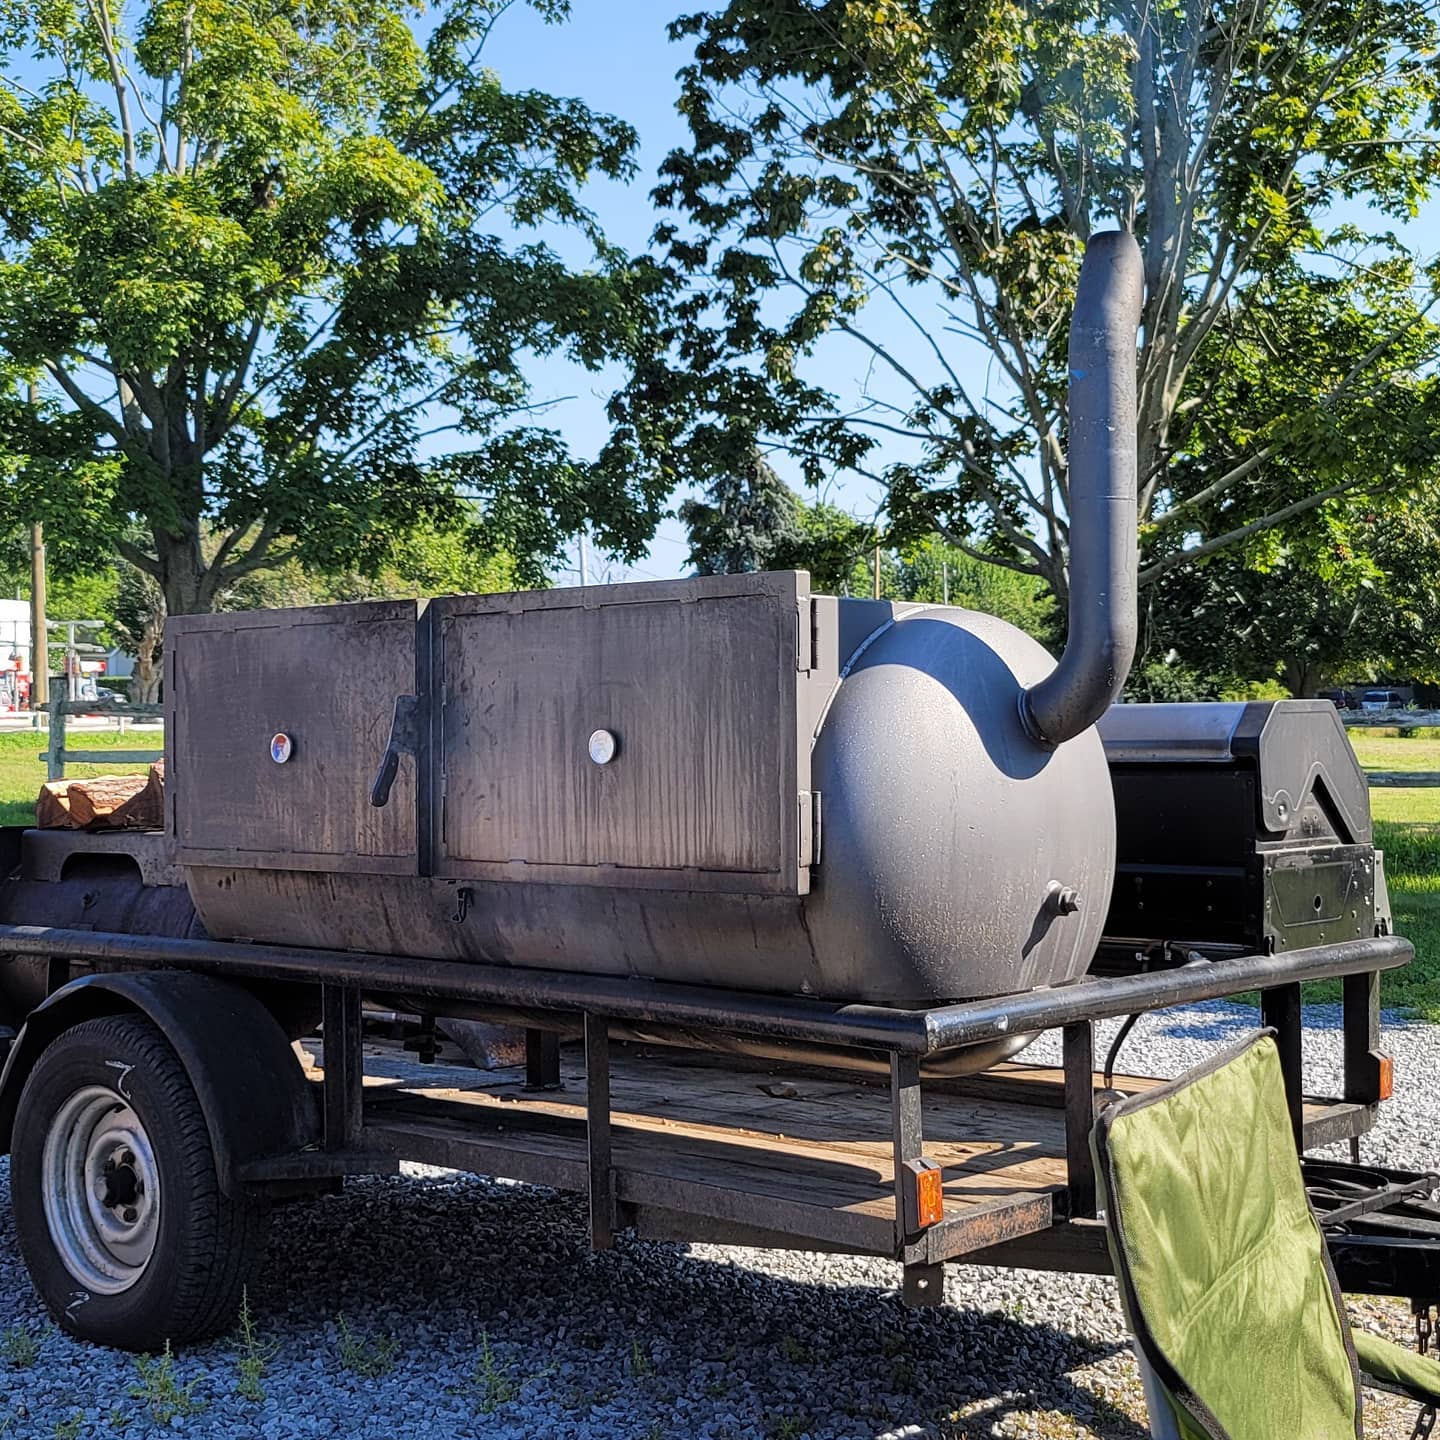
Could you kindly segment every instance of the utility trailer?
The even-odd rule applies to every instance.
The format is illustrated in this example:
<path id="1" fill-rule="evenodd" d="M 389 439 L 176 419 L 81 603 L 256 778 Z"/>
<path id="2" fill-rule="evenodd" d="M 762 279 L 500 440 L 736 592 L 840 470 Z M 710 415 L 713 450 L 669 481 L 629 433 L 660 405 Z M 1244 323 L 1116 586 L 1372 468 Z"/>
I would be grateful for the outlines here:
<path id="1" fill-rule="evenodd" d="M 0 1084 L 0 1133 L 13 1146 L 45 1071 L 88 1026 L 137 1021 L 157 1028 L 179 1059 L 205 1129 L 188 1141 L 207 1155 L 233 1221 L 227 1250 L 206 1256 L 206 1293 L 183 1314 L 173 1304 L 176 1268 L 196 1262 L 172 1236 L 158 1234 L 146 1259 L 166 1283 L 162 1294 L 116 1307 L 98 1286 L 79 1304 L 74 1272 L 123 1279 L 123 1264 L 90 1255 L 71 1225 L 72 1267 L 60 1280 L 34 1252 L 55 1247 L 17 1207 L 21 1244 L 46 1301 L 69 1331 L 134 1349 L 205 1333 L 228 1317 L 269 1207 L 334 1187 L 348 1174 L 392 1175 L 405 1159 L 545 1185 L 587 1195 L 593 1245 L 607 1248 L 621 1229 L 656 1238 L 887 1256 L 900 1262 L 907 1302 L 940 1303 L 942 1265 L 952 1261 L 1100 1272 L 1109 1268 L 1088 1144 L 1094 1113 L 1108 1092 L 1144 1089 L 1155 1079 L 1096 1073 L 1095 1022 L 1253 990 L 1278 1034 L 1298 1143 L 1305 1150 L 1363 1136 L 1390 1086 L 1379 1034 L 1379 975 L 1411 959 L 1409 942 L 1384 932 L 1274 952 L 1203 957 L 1192 943 L 1142 957 L 1128 941 L 1104 949 L 1097 973 L 1073 985 L 909 1012 L 622 979 L 377 955 L 22 923 L 12 907 L 0 929 L 0 951 L 48 992 L 17 1027 Z M 1346 1287 L 1429 1302 L 1440 1290 L 1440 1218 L 1422 1203 L 1435 1177 L 1383 1175 L 1330 1164 L 1316 1190 L 1354 1215 L 1335 1251 Z M 166 862 L 167 837 L 155 834 L 116 838 L 9 831 L 20 892 L 52 887 L 52 909 L 102 910 L 129 884 L 131 916 L 189 913 Z M 1301 983 L 1335 976 L 1344 979 L 1344 1074 L 1336 1095 L 1306 1096 L 1300 1091 Z M 486 1072 L 466 1065 L 424 1015 L 498 1016 L 524 1029 L 525 1066 Z M 927 1077 L 926 1059 L 1004 1034 L 1062 1029 L 1061 1066 L 1006 1061 L 979 1074 Z M 154 1153 L 122 1166 L 132 1200 L 135 1179 L 183 1200 L 185 1153 L 159 1154 L 164 1137 L 144 1137 Z M 302 1066 L 277 1020 L 319 1013 L 317 1064 Z M 1399 1201 L 1409 1208 L 1403 1225 L 1363 1213 Z M 384 995 L 384 1014 L 361 1004 L 366 995 Z"/>

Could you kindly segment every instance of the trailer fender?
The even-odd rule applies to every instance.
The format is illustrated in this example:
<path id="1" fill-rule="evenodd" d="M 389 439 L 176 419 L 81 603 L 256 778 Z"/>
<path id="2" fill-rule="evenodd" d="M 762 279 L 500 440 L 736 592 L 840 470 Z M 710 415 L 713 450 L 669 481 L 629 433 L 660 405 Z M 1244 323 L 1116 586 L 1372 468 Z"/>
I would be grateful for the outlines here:
<path id="1" fill-rule="evenodd" d="M 93 1018 L 125 1012 L 141 1013 L 160 1029 L 182 1063 L 204 1112 L 220 1186 L 229 1195 L 239 1187 L 241 1167 L 253 1161 L 298 1150 L 319 1138 L 318 1110 L 297 1058 L 282 1029 L 258 999 L 236 984 L 202 975 L 176 971 L 95 973 L 74 979 L 51 995 L 27 1017 L 0 1071 L 0 1153 L 9 1153 L 20 1096 L 31 1070 L 48 1044 L 69 1027 Z"/>

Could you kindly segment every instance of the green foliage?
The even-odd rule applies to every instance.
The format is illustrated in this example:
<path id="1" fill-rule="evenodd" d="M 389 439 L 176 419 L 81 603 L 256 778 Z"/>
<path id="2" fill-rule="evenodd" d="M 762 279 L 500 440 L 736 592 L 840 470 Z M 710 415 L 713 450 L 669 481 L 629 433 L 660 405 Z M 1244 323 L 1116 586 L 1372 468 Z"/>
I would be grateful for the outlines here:
<path id="1" fill-rule="evenodd" d="M 1415 489 L 1386 504 L 1362 503 L 1336 497 L 1281 535 L 1271 533 L 1162 578 L 1151 594 L 1146 626 L 1152 648 L 1171 646 L 1193 666 L 1279 679 L 1290 694 L 1312 696 L 1334 680 L 1401 674 L 1420 680 L 1435 679 L 1440 662 L 1432 639 L 1440 626 L 1440 502 L 1432 489 Z"/>
<path id="2" fill-rule="evenodd" d="M 399 1352 L 399 1343 L 387 1334 L 362 1334 L 352 1331 L 344 1315 L 340 1313 L 337 1317 L 338 1344 L 337 1353 L 342 1366 L 361 1378 L 370 1379 L 381 1378 L 393 1369 Z"/>
<path id="3" fill-rule="evenodd" d="M 171 1347 L 167 1341 L 161 1356 L 140 1355 L 135 1357 L 137 1381 L 130 1389 L 131 1396 L 145 1402 L 154 1421 L 160 1426 L 168 1426 L 176 1419 L 196 1415 L 205 1408 L 204 1402 L 196 1398 L 196 1391 L 202 1382 L 200 1376 L 183 1383 L 178 1379 Z"/>
<path id="4" fill-rule="evenodd" d="M 6 1364 L 14 1368 L 23 1369 L 31 1368 L 39 1357 L 40 1347 L 39 1338 L 31 1328 L 21 1325 L 12 1325 L 0 1335 L 0 1356 Z"/>
<path id="5" fill-rule="evenodd" d="M 482 1329 L 481 1351 L 466 1389 L 474 1395 L 482 1413 L 490 1414 L 517 1398 L 520 1390 L 507 1368 L 498 1363 L 492 1352 L 487 1331 Z"/>
<path id="6" fill-rule="evenodd" d="M 698 575 L 739 574 L 783 568 L 776 556 L 798 552 L 802 539 L 802 504 L 763 457 L 755 452 L 747 465 L 716 477 L 708 489 L 706 499 L 683 501 L 677 512 L 688 533 L 690 544 L 689 561 Z"/>
<path id="7" fill-rule="evenodd" d="M 1203 674 L 1175 658 L 1146 659 L 1133 667 L 1121 698 L 1127 701 L 1149 703 L 1195 702 L 1217 699 L 1220 686 L 1214 677 Z"/>
<path id="8" fill-rule="evenodd" d="M 789 450 L 812 485 L 847 470 L 886 483 L 892 544 L 933 533 L 1041 576 L 1060 597 L 1067 591 L 1067 321 L 1084 240 L 1116 223 L 1137 233 L 1144 255 L 1148 291 L 1139 358 L 1140 514 L 1145 582 L 1313 511 L 1334 494 L 1386 490 L 1435 468 L 1438 329 L 1428 314 L 1436 278 L 1387 233 L 1329 224 L 1337 206 L 1359 200 L 1386 216 L 1411 216 L 1436 185 L 1440 156 L 1428 129 L 1440 92 L 1435 8 L 1416 0 L 1258 7 L 1215 1 L 1184 5 L 959 4 L 952 0 L 725 1 L 673 22 L 672 36 L 695 43 L 680 95 L 691 138 L 665 160 L 657 199 L 672 212 L 656 236 L 683 296 L 670 345 L 621 400 L 621 411 L 665 429 L 689 474 L 704 479 L 733 468 L 757 436 Z M 863 353 L 870 373 L 861 401 L 843 404 L 813 379 L 819 351 Z M 985 389 L 968 384 L 968 360 L 986 369 Z"/>
<path id="9" fill-rule="evenodd" d="M 243 1291 L 238 1330 L 235 1340 L 236 1367 L 238 1376 L 236 1393 L 251 1403 L 262 1404 L 265 1398 L 264 1380 L 270 1364 L 280 1349 L 278 1343 L 262 1339 L 250 1308 L 247 1289 Z"/>
<path id="10" fill-rule="evenodd" d="M 1042 581 L 965 553 L 945 543 L 942 537 L 931 535 L 907 548 L 900 557 L 897 592 L 907 599 L 939 603 L 947 598 L 950 604 L 995 615 L 1052 646 L 1057 639 L 1058 609 Z"/>
<path id="11" fill-rule="evenodd" d="M 433 9 L 396 0 L 355 7 L 278 0 L 263 10 L 148 0 L 124 11 L 0 0 L 0 382 L 0 524 L 43 518 L 58 560 L 117 551 L 160 584 L 169 613 L 212 608 L 241 579 L 292 558 L 308 570 L 380 574 L 407 533 L 448 534 L 482 557 L 508 551 L 520 579 L 539 581 L 547 561 L 585 521 L 601 546 L 634 559 L 653 529 L 674 475 L 652 460 L 648 436 L 621 424 L 596 464 L 573 458 L 525 383 L 526 358 L 554 354 L 592 370 L 652 353 L 663 277 L 607 242 L 579 197 L 589 176 L 629 177 L 635 138 L 630 128 L 573 100 L 506 90 L 481 57 L 505 2 L 444 0 Z M 576 267 L 527 231 L 542 224 L 568 226 L 590 258 Z M 563 18 L 565 3 L 535 0 L 549 19 Z"/>

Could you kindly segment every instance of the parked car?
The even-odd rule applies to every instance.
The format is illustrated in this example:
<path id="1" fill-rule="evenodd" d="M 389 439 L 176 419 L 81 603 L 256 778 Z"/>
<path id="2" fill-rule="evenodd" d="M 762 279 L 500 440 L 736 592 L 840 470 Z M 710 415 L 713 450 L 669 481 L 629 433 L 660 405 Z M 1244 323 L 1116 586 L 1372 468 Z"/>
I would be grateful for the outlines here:
<path id="1" fill-rule="evenodd" d="M 1399 692 L 1391 690 L 1373 689 L 1365 691 L 1361 697 L 1360 710 L 1369 713 L 1380 713 L 1390 710 L 1405 708 L 1406 702 L 1404 698 Z"/>
<path id="2" fill-rule="evenodd" d="M 1344 689 L 1332 689 L 1319 691 L 1317 698 L 1329 700 L 1340 710 L 1353 710 L 1359 708 L 1359 701 L 1355 691 Z"/>

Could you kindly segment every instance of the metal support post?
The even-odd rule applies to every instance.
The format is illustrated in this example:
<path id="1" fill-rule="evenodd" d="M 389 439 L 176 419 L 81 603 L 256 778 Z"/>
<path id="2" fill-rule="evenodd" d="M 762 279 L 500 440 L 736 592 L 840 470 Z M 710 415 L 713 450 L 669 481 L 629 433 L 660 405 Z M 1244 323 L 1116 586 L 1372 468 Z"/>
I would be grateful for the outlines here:
<path id="1" fill-rule="evenodd" d="M 1086 1020 L 1063 1027 L 1063 1054 L 1068 1192 L 1071 1218 L 1094 1218 L 1097 1206 L 1097 1188 L 1090 1138 L 1095 1116 L 1094 1095 L 1094 1041 L 1093 1022 Z"/>
<path id="2" fill-rule="evenodd" d="M 552 1031 L 529 1028 L 525 1029 L 525 1048 L 526 1088 L 530 1090 L 557 1090 L 561 1088 L 559 1035 Z"/>
<path id="3" fill-rule="evenodd" d="M 1344 1098 L 1352 1102 L 1375 1104 L 1382 1098 L 1382 1069 L 1385 1059 L 1380 1049 L 1380 977 L 1377 971 L 1344 977 L 1343 985 Z"/>
<path id="4" fill-rule="evenodd" d="M 353 1151 L 361 1148 L 363 1125 L 363 1063 L 360 992 L 357 988 L 325 984 L 322 988 L 322 1033 L 324 1052 L 323 1096 L 325 1149 L 329 1151 Z"/>
<path id="5" fill-rule="evenodd" d="M 905 1187 L 909 1170 L 908 1163 L 923 1159 L 923 1124 L 920 1068 L 918 1056 L 892 1051 L 890 1057 L 892 1130 L 894 1175 L 896 1252 L 903 1265 L 903 1298 L 910 1305 L 939 1305 L 943 1300 L 943 1265 L 926 1260 L 927 1250 L 923 1234 L 912 1225 Z"/>
<path id="6" fill-rule="evenodd" d="M 1262 1023 L 1275 1030 L 1292 1129 L 1298 1149 L 1303 1150 L 1303 1083 L 1301 1059 L 1301 986 L 1297 983 L 1261 990 Z"/>
<path id="7" fill-rule="evenodd" d="M 586 1079 L 586 1124 L 591 1243 L 594 1250 L 610 1249 L 613 1245 L 615 1224 L 611 1137 L 610 1050 L 608 1023 L 604 1018 L 587 1012 L 584 1017 L 584 1036 Z"/>

